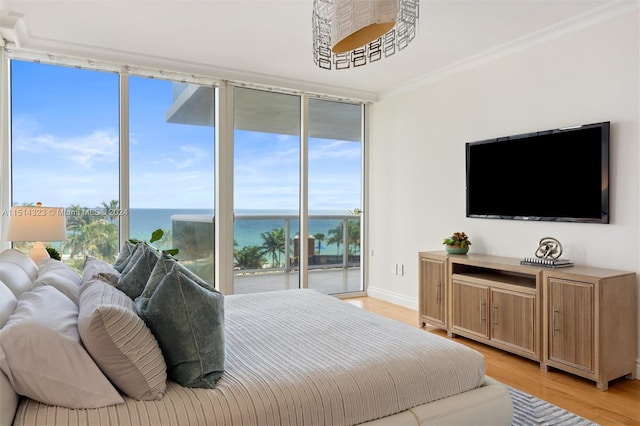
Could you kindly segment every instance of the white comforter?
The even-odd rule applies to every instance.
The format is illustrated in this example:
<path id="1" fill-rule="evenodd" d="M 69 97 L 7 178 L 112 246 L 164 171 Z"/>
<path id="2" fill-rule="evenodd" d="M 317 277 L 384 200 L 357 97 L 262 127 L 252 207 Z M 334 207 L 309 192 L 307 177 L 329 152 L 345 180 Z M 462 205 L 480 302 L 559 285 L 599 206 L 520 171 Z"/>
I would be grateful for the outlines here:
<path id="1" fill-rule="evenodd" d="M 170 382 L 162 401 L 138 401 L 125 397 L 125 404 L 90 410 L 73 410 L 48 406 L 29 400 L 22 401 L 16 416 L 15 426 L 64 424 L 73 425 L 352 425 L 397 413 L 413 407 L 479 387 L 484 380 L 484 360 L 481 354 L 460 344 L 411 326 L 376 315 L 334 298 L 309 290 L 289 290 L 274 292 L 225 297 L 226 351 L 226 372 L 214 389 L 189 389 Z"/>

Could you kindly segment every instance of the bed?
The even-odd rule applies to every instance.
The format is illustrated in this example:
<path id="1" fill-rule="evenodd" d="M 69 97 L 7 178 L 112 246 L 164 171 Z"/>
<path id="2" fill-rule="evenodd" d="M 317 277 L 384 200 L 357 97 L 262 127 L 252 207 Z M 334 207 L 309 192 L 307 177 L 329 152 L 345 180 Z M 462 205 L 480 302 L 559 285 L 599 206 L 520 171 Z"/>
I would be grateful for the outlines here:
<path id="1" fill-rule="evenodd" d="M 0 426 L 55 425 L 350 425 L 360 424 L 379 425 L 462 424 L 510 425 L 512 421 L 512 400 L 504 385 L 485 375 L 484 360 L 481 354 L 458 343 L 367 311 L 335 298 L 310 290 L 287 290 L 224 297 L 224 370 L 212 389 L 185 387 L 168 379 L 160 397 L 141 401 L 120 392 L 121 402 L 95 408 L 69 408 L 43 403 L 18 394 L 7 375 L 0 371 Z M 13 293 L 17 302 L 31 291 L 40 271 L 26 257 L 12 249 L 0 254 L 0 326 L 5 326 L 16 303 L 7 303 Z"/>

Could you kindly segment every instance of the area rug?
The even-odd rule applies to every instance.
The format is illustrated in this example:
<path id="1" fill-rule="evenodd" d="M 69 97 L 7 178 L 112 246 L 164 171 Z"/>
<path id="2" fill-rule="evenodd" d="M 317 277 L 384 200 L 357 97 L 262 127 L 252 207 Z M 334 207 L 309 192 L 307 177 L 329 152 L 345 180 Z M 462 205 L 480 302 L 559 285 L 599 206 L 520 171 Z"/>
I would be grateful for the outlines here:
<path id="1" fill-rule="evenodd" d="M 552 404 L 514 388 L 506 386 L 511 394 L 514 406 L 514 413 L 513 426 L 527 426 L 534 425 L 557 426 L 597 426 L 597 424 L 583 418 Z"/>

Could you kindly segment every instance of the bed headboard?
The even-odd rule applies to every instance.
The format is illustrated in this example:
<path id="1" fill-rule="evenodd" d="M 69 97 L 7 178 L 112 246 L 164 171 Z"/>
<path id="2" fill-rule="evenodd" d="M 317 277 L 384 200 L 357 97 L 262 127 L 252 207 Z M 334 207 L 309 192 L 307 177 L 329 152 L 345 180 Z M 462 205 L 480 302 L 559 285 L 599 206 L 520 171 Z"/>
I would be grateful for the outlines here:
<path id="1" fill-rule="evenodd" d="M 17 298 L 22 292 L 30 290 L 37 275 L 37 268 L 34 262 L 26 255 L 18 251 L 12 249 L 8 249 L 0 253 L 0 329 L 4 326 L 17 305 Z M 18 404 L 19 398 L 6 375 L 0 370 L 0 426 L 9 426 L 12 424 Z"/>

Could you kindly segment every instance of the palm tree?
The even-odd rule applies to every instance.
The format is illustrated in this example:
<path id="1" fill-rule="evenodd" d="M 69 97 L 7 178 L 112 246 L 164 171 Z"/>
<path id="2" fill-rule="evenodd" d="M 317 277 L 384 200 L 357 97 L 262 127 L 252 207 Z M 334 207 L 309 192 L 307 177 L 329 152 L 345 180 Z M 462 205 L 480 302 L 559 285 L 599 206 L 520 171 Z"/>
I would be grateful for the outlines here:
<path id="1" fill-rule="evenodd" d="M 320 255 L 321 250 L 322 246 L 322 243 L 326 238 L 325 234 L 321 233 L 317 233 L 313 235 L 314 239 L 317 241 L 317 245 L 316 250 L 318 255 Z"/>
<path id="2" fill-rule="evenodd" d="M 119 205 L 119 201 L 117 200 L 111 200 L 108 205 L 104 200 L 101 204 L 103 209 L 104 209 L 106 217 L 108 218 L 110 222 L 112 222 L 117 219 L 118 219 Z"/>
<path id="3" fill-rule="evenodd" d="M 354 254 L 359 252 L 360 244 L 360 220 L 348 220 L 348 232 L 349 252 Z"/>
<path id="4" fill-rule="evenodd" d="M 337 249 L 336 254 L 339 254 L 339 248 L 343 241 L 344 232 L 343 231 L 343 223 L 341 222 L 334 228 L 329 230 L 328 232 L 331 237 L 327 240 L 328 244 L 336 244 Z"/>
<path id="5" fill-rule="evenodd" d="M 280 266 L 280 254 L 284 253 L 286 244 L 284 232 L 284 228 L 279 228 L 261 234 L 261 238 L 263 239 L 263 244 L 260 251 L 260 255 L 270 255 L 272 260 L 272 267 Z"/>
<path id="6" fill-rule="evenodd" d="M 261 252 L 261 247 L 257 246 L 244 246 L 240 249 L 234 250 L 234 266 L 240 269 L 258 269 L 262 268 L 263 260 Z"/>
<path id="7" fill-rule="evenodd" d="M 72 205 L 67 208 L 66 224 L 67 230 L 67 237 L 60 247 L 65 252 L 69 253 L 71 260 L 78 254 L 83 254 L 85 241 L 85 236 L 83 232 L 83 228 L 86 224 L 86 217 L 83 213 L 85 209 L 79 205 Z"/>
<path id="8" fill-rule="evenodd" d="M 104 219 L 92 221 L 83 227 L 82 233 L 84 237 L 83 253 L 97 257 L 109 262 L 114 261 L 117 254 L 118 242 L 118 234 L 116 225 L 108 222 Z"/>

